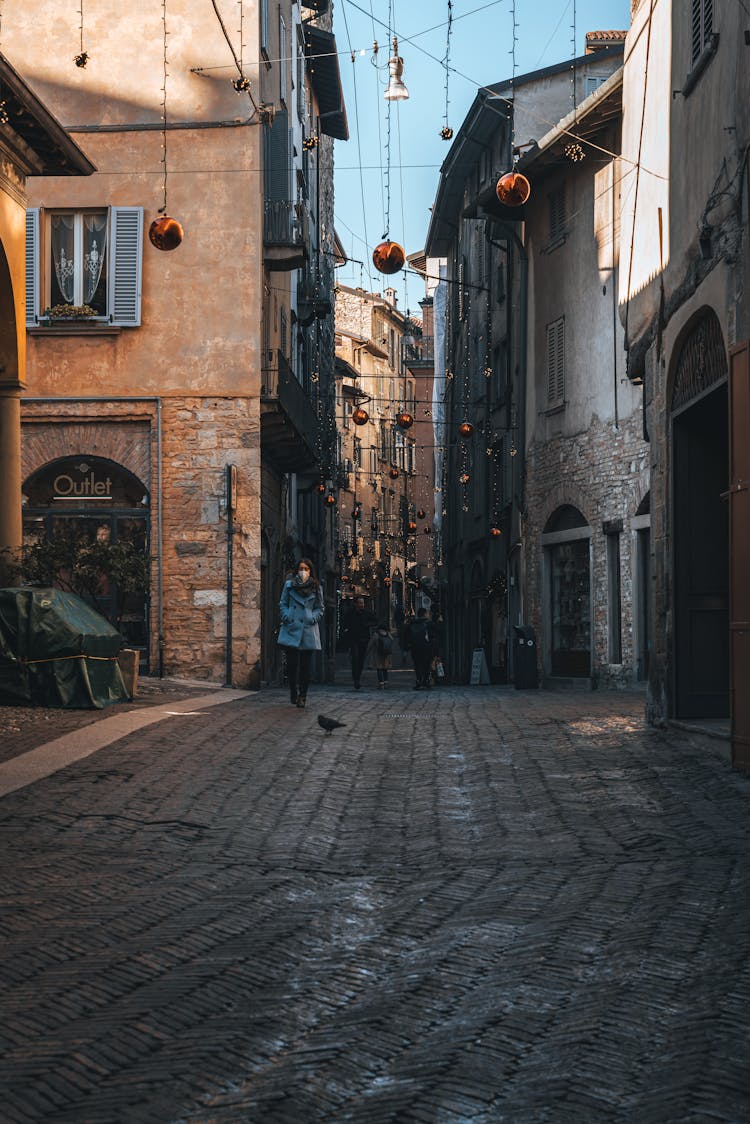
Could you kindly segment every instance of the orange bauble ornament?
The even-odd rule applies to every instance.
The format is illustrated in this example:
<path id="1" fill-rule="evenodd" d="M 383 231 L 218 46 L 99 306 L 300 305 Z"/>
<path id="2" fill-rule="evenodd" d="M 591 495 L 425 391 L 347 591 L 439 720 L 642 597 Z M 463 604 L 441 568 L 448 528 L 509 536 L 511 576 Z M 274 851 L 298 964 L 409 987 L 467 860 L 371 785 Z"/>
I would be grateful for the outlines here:
<path id="1" fill-rule="evenodd" d="M 373 264 L 378 271 L 387 275 L 394 274 L 403 268 L 406 260 L 404 248 L 397 243 L 387 240 L 377 245 L 372 255 Z"/>
<path id="2" fill-rule="evenodd" d="M 396 419 L 397 426 L 402 429 L 409 429 L 414 423 L 414 417 L 409 413 L 405 411 L 400 413 L 399 413 Z"/>
<path id="3" fill-rule="evenodd" d="M 510 207 L 519 207 L 527 201 L 531 192 L 531 187 L 527 178 L 522 174 L 515 172 L 509 172 L 500 177 L 496 185 L 496 194 L 499 201 L 503 204 Z"/>
<path id="4" fill-rule="evenodd" d="M 459 435 L 463 438 L 468 438 L 474 433 L 474 425 L 466 420 L 459 425 L 458 430 Z"/>
<path id="5" fill-rule="evenodd" d="M 179 222 L 166 214 L 151 223 L 149 230 L 149 239 L 156 248 L 162 251 L 170 251 L 178 247 L 183 239 L 183 228 Z"/>
<path id="6" fill-rule="evenodd" d="M 389 471 L 389 476 L 393 479 L 398 478 L 399 474 L 399 470 L 394 465 Z"/>
<path id="7" fill-rule="evenodd" d="M 357 407 L 352 414 L 353 423 L 359 426 L 366 424 L 369 419 L 369 414 L 363 407 Z"/>
<path id="8" fill-rule="evenodd" d="M 501 529 L 495 526 L 491 526 L 489 534 L 493 537 L 499 537 L 502 533 Z"/>

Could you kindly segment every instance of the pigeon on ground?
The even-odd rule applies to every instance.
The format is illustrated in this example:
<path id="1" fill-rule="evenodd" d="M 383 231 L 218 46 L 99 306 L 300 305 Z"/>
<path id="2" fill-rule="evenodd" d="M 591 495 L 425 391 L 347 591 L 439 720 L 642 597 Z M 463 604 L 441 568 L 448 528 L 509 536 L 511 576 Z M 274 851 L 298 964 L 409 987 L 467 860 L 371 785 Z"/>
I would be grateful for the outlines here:
<path id="1" fill-rule="evenodd" d="M 330 735 L 334 729 L 345 727 L 346 724 L 325 716 L 323 715 L 318 715 L 317 721 L 320 727 L 325 731 L 327 735 Z"/>

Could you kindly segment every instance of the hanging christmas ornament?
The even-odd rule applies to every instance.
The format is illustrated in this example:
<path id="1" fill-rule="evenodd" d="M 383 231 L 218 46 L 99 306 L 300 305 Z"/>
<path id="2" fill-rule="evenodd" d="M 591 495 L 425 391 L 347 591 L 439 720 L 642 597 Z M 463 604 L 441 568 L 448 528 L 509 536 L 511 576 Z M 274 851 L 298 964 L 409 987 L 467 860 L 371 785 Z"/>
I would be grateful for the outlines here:
<path id="1" fill-rule="evenodd" d="M 496 194 L 499 201 L 505 206 L 514 207 L 522 206 L 529 198 L 531 191 L 531 187 L 528 180 L 523 174 L 515 172 L 508 172 L 499 178 L 496 185 Z"/>
<path id="2" fill-rule="evenodd" d="M 417 512 L 417 517 L 420 519 L 424 519 L 426 514 L 425 510 L 420 508 Z"/>
<path id="3" fill-rule="evenodd" d="M 363 407 L 357 407 L 352 414 L 352 419 L 355 425 L 361 426 L 365 424 L 369 421 L 369 414 Z"/>
<path id="4" fill-rule="evenodd" d="M 408 529 L 411 533 L 412 532 L 416 531 L 417 527 L 417 526 L 416 522 L 410 521 L 408 524 Z"/>
<path id="5" fill-rule="evenodd" d="M 398 478 L 399 474 L 399 470 L 395 466 L 390 468 L 389 473 L 390 479 L 394 479 Z"/>
<path id="6" fill-rule="evenodd" d="M 453 129 L 449 126 L 443 126 L 440 132 L 440 135 L 442 139 L 447 141 L 452 139 L 454 134 Z"/>
<path id="7" fill-rule="evenodd" d="M 502 533 L 501 529 L 496 526 L 492 526 L 489 532 L 492 537 L 499 537 Z"/>
<path id="8" fill-rule="evenodd" d="M 317 488 L 318 492 L 322 494 L 326 491 L 326 487 L 325 483 L 321 482 L 318 486 Z"/>
<path id="9" fill-rule="evenodd" d="M 414 417 L 409 412 L 403 411 L 398 414 L 396 420 L 397 426 L 402 429 L 409 429 L 414 423 Z"/>
<path id="10" fill-rule="evenodd" d="M 88 53 L 84 48 L 84 15 L 83 8 L 84 0 L 80 0 L 79 4 L 80 24 L 80 53 L 74 56 L 75 65 L 79 68 L 85 68 L 89 59 Z"/>
<path id="11" fill-rule="evenodd" d="M 460 437 L 464 438 L 468 438 L 474 433 L 474 425 L 466 420 L 459 425 L 458 430 Z"/>
<path id="12" fill-rule="evenodd" d="M 170 251 L 178 247 L 183 239 L 183 229 L 180 223 L 167 214 L 167 182 L 168 178 L 167 155 L 167 84 L 168 70 L 167 43 L 168 39 L 166 5 L 166 0 L 162 0 L 163 50 L 162 151 L 163 177 L 163 201 L 157 212 L 161 217 L 152 222 L 149 229 L 149 239 L 153 246 L 161 251 Z"/>
<path id="13" fill-rule="evenodd" d="M 335 493 L 329 492 L 326 496 L 325 501 L 326 505 L 331 506 L 335 505 L 336 501 Z"/>
<path id="14" fill-rule="evenodd" d="M 404 267 L 406 258 L 404 248 L 398 243 L 386 240 L 377 245 L 372 255 L 373 264 L 378 271 L 387 275 L 395 274 Z"/>
<path id="15" fill-rule="evenodd" d="M 162 251 L 170 251 L 178 247 L 183 239 L 183 228 L 179 222 L 167 215 L 164 215 L 151 223 L 149 230 L 149 240 L 156 248 Z"/>
<path id="16" fill-rule="evenodd" d="M 345 584 L 346 583 L 348 583 L 350 579 L 348 575 L 345 574 L 341 576 L 341 582 Z"/>
<path id="17" fill-rule="evenodd" d="M 391 578 L 387 576 L 383 578 L 383 583 L 386 587 L 391 585 Z"/>
<path id="18" fill-rule="evenodd" d="M 462 472 L 459 477 L 459 482 L 463 485 L 468 484 L 471 478 L 470 474 L 467 472 Z"/>

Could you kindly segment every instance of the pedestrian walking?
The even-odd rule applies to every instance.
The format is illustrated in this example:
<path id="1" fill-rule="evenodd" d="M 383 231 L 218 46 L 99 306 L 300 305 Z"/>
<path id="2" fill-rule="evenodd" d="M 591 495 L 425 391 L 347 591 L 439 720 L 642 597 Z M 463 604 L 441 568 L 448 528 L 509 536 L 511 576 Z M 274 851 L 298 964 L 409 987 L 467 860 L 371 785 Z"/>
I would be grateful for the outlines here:
<path id="1" fill-rule="evenodd" d="M 430 676 L 433 651 L 433 634 L 431 624 L 427 617 L 427 610 L 422 606 L 418 611 L 415 619 L 408 628 L 408 641 L 414 663 L 416 681 L 414 690 L 430 689 Z"/>
<path id="2" fill-rule="evenodd" d="M 324 613 L 323 595 L 312 562 L 304 557 L 298 564 L 296 573 L 284 583 L 280 603 L 281 626 L 277 642 L 286 650 L 287 670 L 291 704 L 304 709 L 310 680 L 310 667 L 313 651 L 321 650 L 319 622 Z"/>
<path id="3" fill-rule="evenodd" d="M 432 631 L 432 671 L 433 681 L 436 686 L 441 685 L 445 678 L 444 655 L 444 625 L 442 617 L 437 609 L 430 609 L 430 623 Z"/>
<path id="4" fill-rule="evenodd" d="M 385 689 L 388 681 L 388 672 L 392 664 L 393 639 L 387 625 L 381 622 L 377 625 L 368 645 L 365 661 L 365 667 L 376 669 L 378 689 Z"/>
<path id="5" fill-rule="evenodd" d="M 372 627 L 376 618 L 366 608 L 363 596 L 356 596 L 344 627 L 350 653 L 353 684 L 358 691 L 361 687 L 361 678 Z"/>

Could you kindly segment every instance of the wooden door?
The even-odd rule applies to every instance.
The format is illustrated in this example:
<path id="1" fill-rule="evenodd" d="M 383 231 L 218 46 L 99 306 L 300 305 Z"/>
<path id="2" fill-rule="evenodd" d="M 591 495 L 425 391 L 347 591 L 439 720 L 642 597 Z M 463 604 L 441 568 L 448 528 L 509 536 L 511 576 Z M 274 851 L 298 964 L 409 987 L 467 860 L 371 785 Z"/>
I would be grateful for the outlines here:
<path id="1" fill-rule="evenodd" d="M 729 712 L 728 568 L 728 512 L 726 498 L 728 475 L 727 438 L 727 390 L 726 384 L 703 396 L 673 419 L 673 427 L 675 700 L 676 718 L 726 718 Z"/>

